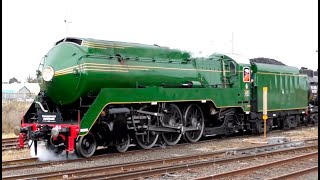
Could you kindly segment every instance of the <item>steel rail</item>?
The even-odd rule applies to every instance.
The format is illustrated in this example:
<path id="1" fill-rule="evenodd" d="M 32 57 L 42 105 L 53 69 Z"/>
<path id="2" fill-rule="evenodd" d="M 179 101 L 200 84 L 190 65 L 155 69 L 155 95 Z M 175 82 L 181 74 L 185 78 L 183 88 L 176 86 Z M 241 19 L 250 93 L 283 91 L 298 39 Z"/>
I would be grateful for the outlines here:
<path id="1" fill-rule="evenodd" d="M 18 159 L 6 161 L 2 161 L 2 167 L 12 165 L 26 163 L 34 162 L 38 161 L 38 158 L 34 157 L 36 158 L 28 158 Z"/>
<path id="2" fill-rule="evenodd" d="M 251 158 L 254 158 L 258 156 L 265 156 L 268 154 L 274 154 L 274 152 L 270 152 L 272 153 L 262 153 L 258 155 L 252 155 L 227 159 L 214 160 L 210 161 L 191 163 L 186 164 L 182 165 L 176 165 L 159 168 L 139 170 L 131 172 L 124 172 L 108 175 L 103 174 L 84 177 L 80 177 L 68 178 L 71 179 L 84 179 L 82 180 L 91 179 L 106 179 L 104 178 L 115 180 L 120 179 L 118 180 L 125 179 L 133 179 L 140 178 L 157 175 L 165 173 L 180 171 L 189 170 L 187 169 L 206 167 L 210 166 L 214 164 L 219 164 L 228 163 L 241 160 L 247 160 Z M 310 155 L 303 157 L 306 158 L 312 156 L 318 155 L 318 152 L 314 153 L 309 153 Z M 216 179 L 216 177 L 213 178 Z"/>
<path id="3" fill-rule="evenodd" d="M 316 156 L 318 156 L 318 151 L 315 152 L 309 153 L 302 155 L 284 159 L 282 160 L 275 161 L 250 167 L 236 170 L 222 173 L 209 176 L 201 178 L 197 178 L 197 180 L 218 179 L 221 178 L 231 177 L 242 174 L 247 173 L 254 171 L 256 171 L 260 169 L 265 168 L 276 166 L 294 161 L 295 161 L 299 160 Z"/>
<path id="4" fill-rule="evenodd" d="M 2 139 L 2 151 L 11 150 L 18 149 L 22 149 L 18 147 L 19 143 L 18 142 L 18 138 L 4 138 L 6 139 Z M 27 142 L 24 143 L 26 147 L 27 143 Z"/>
<path id="5" fill-rule="evenodd" d="M 279 176 L 270 178 L 271 179 L 265 179 L 268 180 L 282 180 L 292 178 L 296 178 L 300 176 L 314 172 L 317 172 L 318 170 L 318 166 L 314 166 L 314 167 L 304 169 L 294 172 Z"/>
<path id="6" fill-rule="evenodd" d="M 63 164 L 76 162 L 89 161 L 97 159 L 108 158 L 114 157 L 119 155 L 119 153 L 114 153 L 112 154 L 106 154 L 93 156 L 89 158 L 70 159 L 66 160 L 58 161 L 53 161 L 41 162 L 33 164 L 24 164 L 16 166 L 5 166 L 3 165 L 8 165 L 20 163 L 24 161 L 23 159 L 21 160 L 13 160 L 13 162 L 7 161 L 3 162 L 2 165 L 2 172 L 13 170 L 24 169 L 32 168 L 37 167 L 43 167 L 58 164 Z M 213 152 L 215 153 L 224 154 L 222 153 L 230 152 L 234 153 L 235 152 L 240 153 L 245 151 L 249 151 L 255 149 L 263 149 L 263 148 L 267 149 L 271 149 L 278 146 L 283 146 L 294 143 L 305 142 L 310 142 L 314 141 L 318 142 L 318 138 L 312 138 L 300 141 L 294 141 L 282 143 L 269 145 L 260 145 L 253 147 L 249 148 L 231 149 Z M 146 150 L 142 149 L 143 150 L 139 150 L 127 151 L 120 154 L 122 155 L 130 155 L 134 154 L 143 153 L 147 151 L 156 151 L 164 149 L 159 147 L 160 148 L 154 148 Z M 174 148 L 178 146 L 176 146 L 170 146 L 167 148 Z M 187 145 L 189 144 L 182 144 L 179 146 Z M 212 153 L 207 153 L 210 154 Z"/>
<path id="7" fill-rule="evenodd" d="M 1 177 L 4 179 L 21 179 L 25 178 L 48 179 L 52 179 L 63 178 L 64 176 L 73 177 L 73 176 L 86 175 L 96 173 L 116 173 L 114 172 L 141 168 L 145 168 L 149 166 L 156 166 L 173 163 L 179 163 L 192 160 L 199 160 L 203 161 L 199 163 L 199 162 L 167 167 L 161 168 L 154 168 L 149 172 L 145 172 L 149 170 L 141 170 L 130 172 L 131 173 L 137 173 L 140 175 L 148 175 L 148 173 L 157 174 L 169 171 L 183 170 L 187 168 L 197 168 L 200 166 L 206 166 L 214 164 L 218 164 L 230 162 L 237 161 L 245 159 L 252 158 L 259 156 L 263 156 L 282 153 L 285 152 L 290 152 L 294 151 L 318 148 L 318 145 L 310 145 L 305 147 L 290 148 L 288 149 L 275 151 L 262 153 L 251 155 L 246 155 L 238 157 L 226 159 L 216 158 L 217 153 L 211 153 L 199 155 L 188 156 L 184 156 L 172 158 L 160 159 L 148 161 L 144 161 L 122 164 L 102 166 L 87 168 L 68 170 L 53 172 L 48 172 L 44 173 L 13 176 Z M 121 172 L 117 174 L 109 175 L 97 175 L 91 176 L 86 179 L 93 179 L 109 176 L 121 176 L 121 178 L 127 178 L 127 175 L 123 175 Z M 212 160 L 205 160 L 211 158 L 215 158 L 217 159 Z M 81 179 L 85 178 L 87 177 L 81 177 Z"/>
<path id="8" fill-rule="evenodd" d="M 2 143 L 13 142 L 17 142 L 18 138 L 19 137 L 14 137 L 16 138 L 6 138 L 2 139 Z"/>

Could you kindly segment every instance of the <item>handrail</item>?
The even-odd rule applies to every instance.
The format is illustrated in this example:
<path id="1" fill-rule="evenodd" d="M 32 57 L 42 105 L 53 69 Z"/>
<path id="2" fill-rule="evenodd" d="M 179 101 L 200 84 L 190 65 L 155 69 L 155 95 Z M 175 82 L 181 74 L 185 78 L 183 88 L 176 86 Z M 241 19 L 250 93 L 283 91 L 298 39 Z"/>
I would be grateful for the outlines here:
<path id="1" fill-rule="evenodd" d="M 43 106 L 40 102 L 36 101 L 34 102 L 39 105 L 42 110 L 42 111 L 47 112 L 49 111 L 47 110 L 45 110 Z"/>

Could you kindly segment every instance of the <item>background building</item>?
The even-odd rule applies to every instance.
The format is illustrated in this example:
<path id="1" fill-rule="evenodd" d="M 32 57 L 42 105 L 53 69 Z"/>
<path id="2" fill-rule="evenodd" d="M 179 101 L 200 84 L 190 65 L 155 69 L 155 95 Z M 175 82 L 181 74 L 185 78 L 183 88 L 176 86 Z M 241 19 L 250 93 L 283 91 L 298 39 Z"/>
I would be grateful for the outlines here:
<path id="1" fill-rule="evenodd" d="M 38 83 L 16 83 L 8 84 L 2 83 L 2 101 L 32 101 L 39 92 L 40 91 L 40 87 Z"/>

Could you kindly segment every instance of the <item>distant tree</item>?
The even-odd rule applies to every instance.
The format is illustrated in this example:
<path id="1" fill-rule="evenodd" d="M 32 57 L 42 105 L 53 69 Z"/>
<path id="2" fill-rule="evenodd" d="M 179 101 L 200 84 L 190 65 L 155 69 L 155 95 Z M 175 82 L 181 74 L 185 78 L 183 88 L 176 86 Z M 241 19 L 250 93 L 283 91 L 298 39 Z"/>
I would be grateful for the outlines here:
<path id="1" fill-rule="evenodd" d="M 16 83 L 14 82 L 19 83 L 21 83 L 14 77 L 10 79 L 9 80 L 9 84 Z"/>
<path id="2" fill-rule="evenodd" d="M 29 83 L 37 83 L 37 79 L 35 78 L 33 78 L 29 75 L 27 79 L 25 80 Z"/>

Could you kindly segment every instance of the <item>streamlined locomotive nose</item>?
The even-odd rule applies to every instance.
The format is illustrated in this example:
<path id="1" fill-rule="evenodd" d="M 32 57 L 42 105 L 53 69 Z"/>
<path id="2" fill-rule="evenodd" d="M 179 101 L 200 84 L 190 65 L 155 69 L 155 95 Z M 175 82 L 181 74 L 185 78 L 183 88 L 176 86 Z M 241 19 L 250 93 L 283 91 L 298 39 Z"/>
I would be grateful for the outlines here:
<path id="1" fill-rule="evenodd" d="M 66 104 L 70 104 L 74 102 L 78 99 L 80 91 L 78 88 L 80 81 L 81 77 L 79 75 L 79 66 L 78 61 L 80 57 L 85 54 L 79 49 L 77 44 L 71 43 L 60 43 L 51 49 L 45 57 L 43 61 L 43 67 L 40 71 L 39 75 L 38 80 L 40 80 L 40 85 L 41 89 L 49 99 L 55 103 L 62 105 Z M 76 68 L 77 73 L 73 72 Z M 65 95 L 68 94 L 68 96 Z"/>

